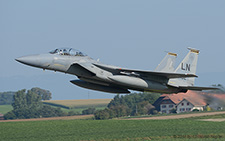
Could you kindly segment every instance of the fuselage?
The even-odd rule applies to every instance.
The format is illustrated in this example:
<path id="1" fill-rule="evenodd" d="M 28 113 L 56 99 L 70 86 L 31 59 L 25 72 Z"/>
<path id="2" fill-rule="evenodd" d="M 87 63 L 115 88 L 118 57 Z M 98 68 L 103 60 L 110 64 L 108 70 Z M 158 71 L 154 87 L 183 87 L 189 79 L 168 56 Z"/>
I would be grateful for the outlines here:
<path id="1" fill-rule="evenodd" d="M 103 64 L 98 61 L 94 60 L 80 52 L 75 53 L 68 49 L 64 52 L 60 52 L 60 48 L 57 51 L 51 52 L 47 54 L 43 54 L 26 56 L 15 59 L 22 63 L 27 65 L 44 69 L 56 71 L 78 76 L 79 80 L 72 80 L 71 82 L 76 85 L 86 88 L 101 91 L 113 93 L 129 93 L 128 89 L 132 90 L 143 91 L 159 92 L 166 93 L 177 93 L 182 91 L 174 87 L 167 86 L 168 81 L 163 80 L 163 78 L 161 82 L 159 77 L 148 77 L 150 76 L 142 77 L 135 74 L 126 72 L 116 71 L 120 69 L 119 67 L 108 65 Z"/>

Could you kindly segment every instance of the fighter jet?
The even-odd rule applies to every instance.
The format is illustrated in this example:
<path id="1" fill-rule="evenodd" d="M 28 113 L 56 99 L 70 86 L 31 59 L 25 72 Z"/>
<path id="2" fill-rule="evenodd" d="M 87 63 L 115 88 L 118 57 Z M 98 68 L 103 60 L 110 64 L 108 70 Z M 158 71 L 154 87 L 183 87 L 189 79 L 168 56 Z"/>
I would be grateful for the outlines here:
<path id="1" fill-rule="evenodd" d="M 198 61 L 199 50 L 189 48 L 189 52 L 182 62 L 180 64 L 176 70 L 174 68 L 174 63 L 177 55 L 173 53 L 168 53 L 167 55 L 154 71 L 142 70 L 128 69 L 110 65 L 107 65 L 93 59 L 81 52 L 72 48 L 60 48 L 52 51 L 46 54 L 42 54 L 26 56 L 18 58 L 15 60 L 27 65 L 39 68 L 50 70 L 57 71 L 77 76 L 78 79 L 69 81 L 78 86 L 89 89 L 105 92 L 111 93 L 122 94 L 130 93 L 129 90 L 140 91 L 144 92 L 145 91 L 163 93 L 175 93 L 186 92 L 189 90 L 200 90 L 217 89 L 210 87 L 198 87 L 194 86 L 194 81 L 197 76 L 196 75 L 197 59 Z"/>

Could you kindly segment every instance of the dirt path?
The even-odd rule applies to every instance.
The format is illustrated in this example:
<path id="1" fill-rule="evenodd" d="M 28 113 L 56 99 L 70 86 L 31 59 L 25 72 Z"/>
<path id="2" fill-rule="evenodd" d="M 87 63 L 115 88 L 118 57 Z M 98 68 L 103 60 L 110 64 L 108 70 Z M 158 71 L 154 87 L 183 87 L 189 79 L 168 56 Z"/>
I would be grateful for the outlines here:
<path id="1" fill-rule="evenodd" d="M 225 114 L 225 111 L 221 111 L 219 112 L 215 112 L 201 113 L 185 114 L 180 115 L 176 115 L 162 116 L 151 117 L 135 118 L 131 118 L 127 120 L 159 120 L 172 119 L 176 119 L 187 118 L 194 117 L 207 116 L 212 115 Z"/>
<path id="2" fill-rule="evenodd" d="M 23 119 L 9 120 L 0 120 L 0 122 L 10 122 L 25 121 L 36 121 L 51 120 L 66 120 L 81 119 L 86 119 L 91 118 L 95 115 L 79 115 L 77 116 L 72 116 L 60 117 L 56 117 L 44 118 L 30 119 Z"/>

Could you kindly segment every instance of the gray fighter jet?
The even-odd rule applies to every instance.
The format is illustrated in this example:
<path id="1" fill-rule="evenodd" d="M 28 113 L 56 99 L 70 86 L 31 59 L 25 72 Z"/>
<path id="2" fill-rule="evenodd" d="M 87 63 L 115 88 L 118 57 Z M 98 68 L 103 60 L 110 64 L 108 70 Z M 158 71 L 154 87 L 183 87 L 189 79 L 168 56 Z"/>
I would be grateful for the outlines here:
<path id="1" fill-rule="evenodd" d="M 198 87 L 194 86 L 194 82 L 196 75 L 197 59 L 198 61 L 199 50 L 189 48 L 189 52 L 182 62 L 180 64 L 176 70 L 174 68 L 174 63 L 177 55 L 173 53 L 168 53 L 167 55 L 154 71 L 148 71 L 129 69 L 103 64 L 98 61 L 94 60 L 83 53 L 77 50 L 70 48 L 62 48 L 60 49 L 56 49 L 46 54 L 33 55 L 21 57 L 16 59 L 17 61 L 27 65 L 44 69 L 56 71 L 76 75 L 79 79 L 70 81 L 72 83 L 78 86 L 89 89 L 106 92 L 119 94 L 124 93 L 130 93 L 129 89 L 130 90 L 141 91 L 146 91 L 164 93 L 175 93 L 186 92 L 189 90 L 201 90 L 216 89 L 218 88 L 206 87 Z"/>

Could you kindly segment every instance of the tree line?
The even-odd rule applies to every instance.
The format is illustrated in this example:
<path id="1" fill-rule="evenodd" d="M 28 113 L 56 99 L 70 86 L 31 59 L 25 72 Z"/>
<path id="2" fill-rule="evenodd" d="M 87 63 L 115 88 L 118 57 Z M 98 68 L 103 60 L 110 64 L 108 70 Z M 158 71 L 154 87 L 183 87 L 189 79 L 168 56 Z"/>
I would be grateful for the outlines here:
<path id="1" fill-rule="evenodd" d="M 0 105 L 9 105 L 13 103 L 13 95 L 17 92 L 1 92 L 0 95 Z"/>
<path id="2" fill-rule="evenodd" d="M 13 97 L 16 93 L 17 92 L 13 92 L 9 91 L 11 92 L 0 92 L 0 105 L 10 105 L 12 104 L 14 100 L 13 101 Z M 50 95 L 52 95 L 50 91 L 46 90 L 36 87 L 34 88 L 32 88 L 31 91 L 35 93 L 41 97 L 41 100 L 49 100 L 53 97 Z"/>
<path id="3" fill-rule="evenodd" d="M 32 89 L 27 91 L 24 89 L 17 92 L 13 95 L 13 102 L 12 104 L 13 110 L 5 114 L 4 117 L 6 119 L 26 119 L 31 118 L 50 117 L 59 116 L 63 116 L 66 114 L 59 108 L 54 108 L 50 106 L 46 105 L 45 105 L 42 103 L 43 95 L 39 93 L 39 89 Z M 49 96 L 48 98 L 50 98 Z"/>
<path id="4" fill-rule="evenodd" d="M 61 108 L 56 108 L 54 107 L 49 105 L 45 105 L 42 101 L 42 100 L 49 99 L 51 98 L 51 94 L 49 91 L 38 88 L 31 88 L 33 89 L 27 91 L 24 89 L 11 94 L 12 99 L 11 101 L 13 109 L 13 110 L 9 112 L 4 115 L 4 119 L 23 119 L 38 118 L 51 117 L 66 116 L 81 115 L 81 113 L 73 111 L 69 111 L 68 113 L 61 110 Z M 97 110 L 94 108 L 89 108 L 82 111 L 82 113 L 83 115 L 92 114 Z"/>

